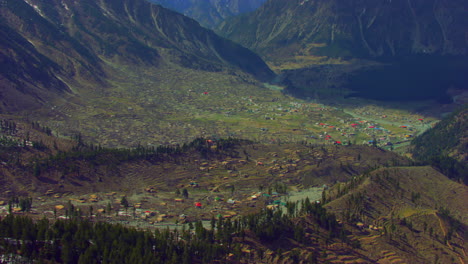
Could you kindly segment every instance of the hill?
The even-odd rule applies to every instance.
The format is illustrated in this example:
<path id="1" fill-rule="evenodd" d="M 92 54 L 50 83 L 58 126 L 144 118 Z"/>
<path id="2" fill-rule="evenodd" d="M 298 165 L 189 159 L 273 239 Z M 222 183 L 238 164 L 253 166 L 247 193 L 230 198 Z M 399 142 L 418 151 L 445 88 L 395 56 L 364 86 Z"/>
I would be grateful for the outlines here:
<path id="1" fill-rule="evenodd" d="M 464 263 L 466 259 L 466 233 L 468 225 L 468 212 L 464 203 L 468 196 L 468 190 L 466 186 L 452 181 L 431 167 L 395 167 L 378 169 L 365 176 L 361 176 L 350 182 L 335 186 L 326 193 L 331 200 L 325 207 L 336 214 L 339 220 L 354 228 L 353 234 L 357 237 L 360 242 L 361 248 L 367 256 L 373 256 L 375 262 L 389 261 L 394 262 L 428 263 L 436 260 L 442 263 Z"/>
<path id="2" fill-rule="evenodd" d="M 431 129 L 427 131 L 412 141 L 412 154 L 415 159 L 428 163 L 439 168 L 444 174 L 468 184 L 468 170 L 466 163 L 468 159 L 466 151 L 468 148 L 468 129 L 467 114 L 468 108 L 465 106 L 454 112 L 437 124 Z"/>
<path id="3" fill-rule="evenodd" d="M 227 18 L 241 14 L 250 12 L 255 10 L 263 4 L 266 0 L 230 0 L 226 1 L 220 0 L 171 0 L 149 0 L 153 2 L 183 14 L 196 20 L 203 26 L 209 28 L 213 28 Z"/>

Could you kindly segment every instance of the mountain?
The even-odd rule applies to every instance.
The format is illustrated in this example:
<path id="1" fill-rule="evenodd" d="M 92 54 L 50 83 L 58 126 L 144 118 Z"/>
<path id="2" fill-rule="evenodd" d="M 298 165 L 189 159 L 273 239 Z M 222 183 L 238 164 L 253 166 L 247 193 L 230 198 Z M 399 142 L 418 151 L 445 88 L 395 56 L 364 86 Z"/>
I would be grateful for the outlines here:
<path id="1" fill-rule="evenodd" d="M 308 98 L 362 97 L 378 100 L 396 101 L 409 100 L 434 100 L 446 104 L 451 102 L 452 98 L 447 93 L 448 88 L 466 89 L 468 70 L 468 44 L 464 35 L 468 24 L 468 20 L 463 11 L 466 4 L 464 0 L 448 1 L 434 1 L 430 4 L 420 0 L 364 1 L 270 0 L 254 12 L 229 19 L 219 25 L 217 32 L 255 51 L 263 57 L 275 71 L 281 74 L 288 92 L 293 95 Z"/>
<path id="2" fill-rule="evenodd" d="M 0 31 L 1 37 L 0 65 L 2 101 L 3 110 L 10 111 L 29 109 L 45 104 L 50 100 L 78 94 L 81 88 L 108 87 L 113 76 L 111 68 L 136 65 L 144 66 L 148 69 L 158 69 L 176 67 L 214 72 L 228 71 L 249 73 L 262 80 L 267 80 L 273 76 L 272 72 L 259 57 L 247 49 L 220 37 L 211 31 L 201 27 L 197 22 L 177 13 L 142 0 L 132 1 L 83 1 L 66 3 L 59 1 L 23 1 L 9 0 L 2 2 L 0 9 Z"/>
<path id="3" fill-rule="evenodd" d="M 256 51 L 267 58 L 272 59 L 297 56 L 320 55 L 339 57 L 364 57 L 368 58 L 383 57 L 391 57 L 415 54 L 467 54 L 468 48 L 465 31 L 468 26 L 468 19 L 465 15 L 464 8 L 466 4 L 464 0 L 446 1 L 434 1 L 429 4 L 423 0 L 413 0 L 373 1 L 369 0 L 344 2 L 335 0 L 329 1 L 305 0 L 270 0 L 254 12 L 229 19 L 221 24 L 217 30 L 221 34 Z"/>
<path id="4" fill-rule="evenodd" d="M 58 24 L 54 24 L 44 18 L 24 1 L 4 1 L 0 9 L 0 33 L 1 37 L 0 46 L 0 73 L 1 107 L 2 111 L 16 111 L 36 108 L 51 99 L 63 96 L 71 91 L 65 80 L 74 80 L 78 82 L 88 79 L 98 81 L 98 75 L 102 73 L 97 55 L 91 53 L 84 45 L 79 43 L 59 29 Z"/>
<path id="5" fill-rule="evenodd" d="M 213 28 L 222 21 L 227 18 L 241 14 L 250 12 L 255 10 L 263 4 L 267 0 L 148 0 L 148 1 L 159 4 L 167 8 L 174 10 L 198 21 L 202 25 L 209 28 Z"/>

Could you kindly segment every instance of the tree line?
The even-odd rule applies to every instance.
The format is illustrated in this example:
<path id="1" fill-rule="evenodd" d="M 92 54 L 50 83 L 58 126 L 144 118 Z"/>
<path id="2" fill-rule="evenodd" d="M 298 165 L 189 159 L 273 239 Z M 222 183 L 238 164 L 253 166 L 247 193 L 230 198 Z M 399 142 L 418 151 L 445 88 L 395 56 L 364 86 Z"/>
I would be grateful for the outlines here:
<path id="1" fill-rule="evenodd" d="M 270 242 L 284 238 L 290 237 L 300 243 L 306 243 L 305 236 L 305 228 L 297 223 L 297 217 L 307 217 L 314 220 L 320 227 L 328 231 L 328 239 L 340 238 L 346 241 L 346 236 L 333 214 L 328 213 L 320 203 L 312 203 L 308 199 L 298 202 L 288 203 L 286 212 L 280 209 L 272 210 L 266 209 L 258 213 L 232 219 L 220 217 L 211 219 L 211 228 L 205 228 L 200 221 L 184 225 L 181 230 L 158 229 L 153 231 L 147 230 L 140 230 L 118 224 L 113 224 L 97 221 L 70 212 L 71 218 L 52 221 L 45 218 L 35 221 L 28 217 L 20 215 L 10 214 L 0 220 L 0 254 L 12 254 L 43 263 L 172 263 L 209 263 L 224 262 L 232 252 L 239 259 L 242 255 L 241 251 L 242 243 L 247 233 L 252 234 L 261 241 Z"/>
<path id="2" fill-rule="evenodd" d="M 37 160 L 33 161 L 29 167 L 30 171 L 37 177 L 41 172 L 56 168 L 56 169 L 61 170 L 64 174 L 78 170 L 77 161 L 83 161 L 95 166 L 104 165 L 114 167 L 123 163 L 140 160 L 146 160 L 152 162 L 161 162 L 165 161 L 182 162 L 186 156 L 192 153 L 197 153 L 205 158 L 219 158 L 227 156 L 236 156 L 239 154 L 235 151 L 234 147 L 241 144 L 252 143 L 249 141 L 233 138 L 212 140 L 204 138 L 198 138 L 189 143 L 181 145 L 169 146 L 143 146 L 139 145 L 134 148 L 105 148 L 100 145 L 86 144 L 81 140 L 81 136 L 77 135 L 72 138 L 78 143 L 69 151 L 60 151 L 54 155 L 50 155 L 47 159 Z"/>

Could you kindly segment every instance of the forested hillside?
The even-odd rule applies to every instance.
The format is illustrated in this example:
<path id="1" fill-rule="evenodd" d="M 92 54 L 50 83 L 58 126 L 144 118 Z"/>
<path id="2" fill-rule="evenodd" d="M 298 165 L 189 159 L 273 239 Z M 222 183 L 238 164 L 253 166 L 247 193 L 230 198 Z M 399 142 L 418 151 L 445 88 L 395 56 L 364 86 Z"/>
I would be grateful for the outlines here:
<path id="1" fill-rule="evenodd" d="M 440 169 L 445 174 L 452 178 L 462 181 L 468 185 L 468 168 L 467 164 L 468 134 L 468 107 L 464 106 L 463 108 L 451 114 L 440 122 L 434 127 L 412 141 L 412 153 L 415 158 L 421 161 L 426 162 Z"/>
<path id="2" fill-rule="evenodd" d="M 326 239 L 327 243 L 338 241 L 342 243 L 350 243 L 342 229 L 338 224 L 334 215 L 329 213 L 319 203 L 311 204 L 307 198 L 300 207 L 298 203 L 289 203 L 287 212 L 269 210 L 235 219 L 213 218 L 209 229 L 203 227 L 201 222 L 191 223 L 180 230 L 167 230 L 144 231 L 118 225 L 114 225 L 83 218 L 82 212 L 70 203 L 67 207 L 67 220 L 50 221 L 45 218 L 36 222 L 26 217 L 10 215 L 0 220 L 0 253 L 6 261 L 21 262 L 33 260 L 50 263 L 84 264 L 97 263 L 169 263 L 174 264 L 187 263 L 236 263 L 248 261 L 252 259 L 264 263 L 283 258 L 295 260 L 319 260 L 319 249 L 323 244 L 306 256 L 298 255 L 296 251 L 290 251 L 286 248 L 280 248 L 268 256 L 258 247 L 247 249 L 246 245 L 253 242 L 257 244 L 263 242 L 270 244 L 285 239 L 312 246 L 312 240 L 305 240 L 306 226 L 296 224 L 299 218 L 307 219 L 316 225 L 316 240 Z"/>

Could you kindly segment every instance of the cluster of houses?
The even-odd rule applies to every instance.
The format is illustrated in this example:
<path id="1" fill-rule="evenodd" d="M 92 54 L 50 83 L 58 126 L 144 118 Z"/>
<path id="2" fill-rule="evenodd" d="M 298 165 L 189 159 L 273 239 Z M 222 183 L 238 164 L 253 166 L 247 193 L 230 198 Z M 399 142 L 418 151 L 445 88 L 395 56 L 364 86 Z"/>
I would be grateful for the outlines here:
<path id="1" fill-rule="evenodd" d="M 411 139 L 416 131 L 411 125 L 403 125 L 399 126 L 399 130 L 404 129 L 403 133 L 396 134 L 377 123 L 371 121 L 359 120 L 359 118 L 353 118 L 349 120 L 341 120 L 342 125 L 332 125 L 325 123 L 316 123 L 315 125 L 321 128 L 322 133 L 318 135 L 318 138 L 336 145 L 345 145 L 353 141 L 359 136 L 362 138 L 363 133 L 368 139 L 358 143 L 383 146 L 392 146 L 396 143 L 400 143 L 402 141 L 407 141 Z"/>

